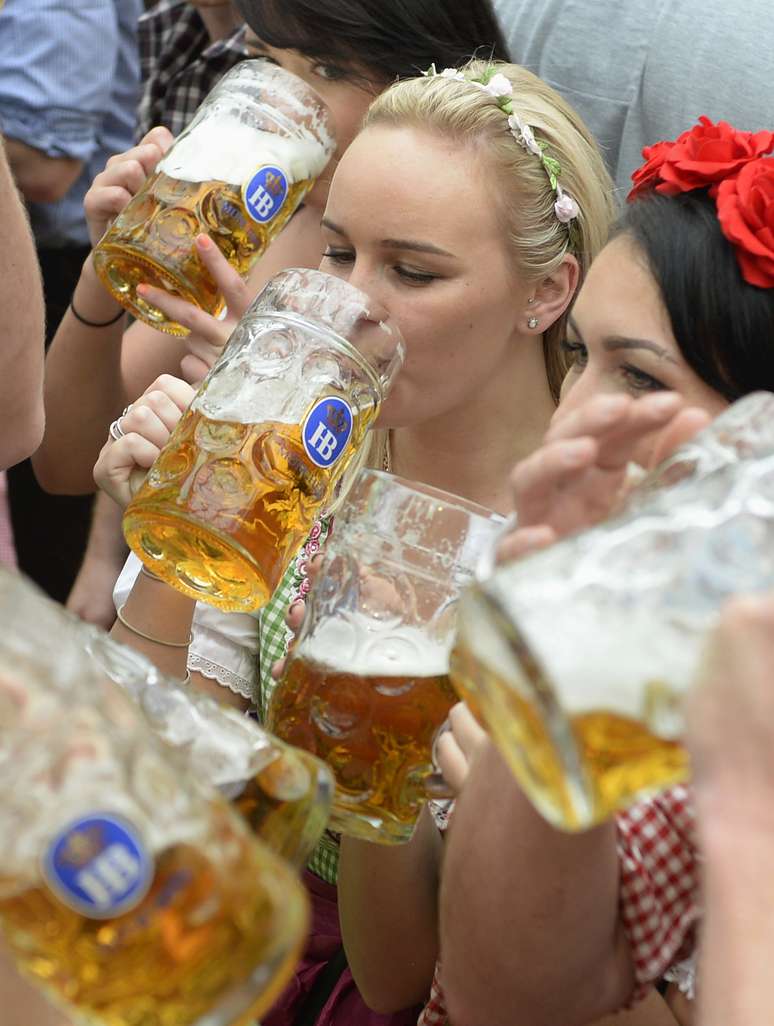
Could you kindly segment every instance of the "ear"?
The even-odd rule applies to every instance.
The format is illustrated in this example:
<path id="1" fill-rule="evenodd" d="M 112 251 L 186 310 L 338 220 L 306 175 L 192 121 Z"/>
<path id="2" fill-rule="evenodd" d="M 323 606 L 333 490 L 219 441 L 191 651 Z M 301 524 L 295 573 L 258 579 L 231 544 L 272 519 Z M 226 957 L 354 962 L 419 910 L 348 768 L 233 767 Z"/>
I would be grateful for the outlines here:
<path id="1" fill-rule="evenodd" d="M 570 254 L 566 254 L 557 269 L 550 275 L 540 281 L 532 291 L 529 303 L 524 313 L 526 327 L 529 332 L 541 335 L 553 325 L 569 307 L 575 295 L 580 279 L 580 269 L 576 258 Z"/>

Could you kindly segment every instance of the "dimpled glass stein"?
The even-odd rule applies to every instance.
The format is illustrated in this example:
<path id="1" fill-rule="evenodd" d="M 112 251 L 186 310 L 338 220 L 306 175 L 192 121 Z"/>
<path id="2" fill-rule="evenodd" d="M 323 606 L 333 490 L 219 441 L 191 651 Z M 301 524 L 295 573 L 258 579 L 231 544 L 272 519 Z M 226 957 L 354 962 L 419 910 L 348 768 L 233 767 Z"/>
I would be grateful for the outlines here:
<path id="1" fill-rule="evenodd" d="M 317 517 L 347 478 L 345 471 L 359 453 L 403 359 L 404 346 L 396 329 L 376 312 L 367 296 L 342 280 L 318 271 L 297 269 L 282 272 L 269 283 L 241 321 L 125 513 L 124 532 L 129 545 L 152 572 L 183 593 L 231 612 L 257 609 L 268 600 Z"/>
<path id="2" fill-rule="evenodd" d="M 193 245 L 198 234 L 207 234 L 238 273 L 244 277 L 297 209 L 336 149 L 328 111 L 319 96 L 298 77 L 262 59 L 241 62 L 221 79 L 139 191 L 108 228 L 94 252 L 94 267 L 107 288 L 134 316 L 167 333 L 184 336 L 189 332 L 136 292 L 142 282 L 176 294 L 214 315 L 224 307 L 224 299 Z"/>
<path id="3" fill-rule="evenodd" d="M 342 511 L 337 514 L 332 538 L 327 542 L 321 572 L 310 591 L 305 619 L 282 680 L 271 695 L 266 725 L 281 738 L 324 759 L 336 775 L 336 790 L 330 826 L 344 834 L 391 845 L 409 840 L 434 774 L 432 752 L 435 739 L 456 699 L 448 677 L 449 653 L 454 637 L 458 591 L 471 579 L 478 557 L 496 535 L 502 519 L 464 499 L 377 471 L 362 471 Z"/>
<path id="4" fill-rule="evenodd" d="M 528 796 L 552 823 L 569 831 L 590 827 L 641 797 L 687 779 L 690 767 L 683 744 L 683 698 L 696 672 L 705 640 L 724 602 L 734 595 L 774 589 L 774 395 L 758 392 L 736 403 L 644 480 L 614 518 L 525 559 L 503 567 L 468 592 L 461 601 L 459 640 L 452 658 L 452 680 L 461 694 L 471 700 Z"/>
<path id="5" fill-rule="evenodd" d="M 308 915 L 306 896 L 295 872 L 260 844 L 223 800 L 193 779 L 188 762 L 154 736 L 136 704 L 106 677 L 76 638 L 66 614 L 17 577 L 0 572 L 0 610 L 4 627 L 0 642 L 0 927 L 21 971 L 77 1024 L 120 1026 L 245 1026 L 269 1008 L 291 975 L 306 934 Z"/>
<path id="6" fill-rule="evenodd" d="M 334 782 L 329 767 L 307 752 L 288 746 L 261 728 L 255 720 L 217 702 L 192 689 L 182 687 L 160 674 L 156 667 L 136 651 L 118 643 L 98 629 L 78 625 L 89 653 L 107 675 L 136 700 L 155 732 L 185 757 L 195 778 L 217 787 L 245 819 L 257 837 L 276 853 L 299 870 L 306 864 L 327 825 L 332 801 Z"/>
<path id="7" fill-rule="evenodd" d="M 192 688 L 185 688 L 161 674 L 157 667 L 135 650 L 115 641 L 105 632 L 74 617 L 64 618 L 58 606 L 50 604 L 49 614 L 53 614 L 53 628 L 81 658 L 87 654 L 99 669 L 135 701 L 155 733 L 172 747 L 179 750 L 195 780 L 217 788 L 243 816 L 257 837 L 279 856 L 300 870 L 315 848 L 328 822 L 334 785 L 330 769 L 309 753 L 287 746 L 260 727 L 256 721 L 218 703 Z M 0 576 L 0 618 L 7 602 L 17 603 L 21 582 L 7 574 Z M 35 596 L 38 610 L 47 608 L 39 596 Z"/>

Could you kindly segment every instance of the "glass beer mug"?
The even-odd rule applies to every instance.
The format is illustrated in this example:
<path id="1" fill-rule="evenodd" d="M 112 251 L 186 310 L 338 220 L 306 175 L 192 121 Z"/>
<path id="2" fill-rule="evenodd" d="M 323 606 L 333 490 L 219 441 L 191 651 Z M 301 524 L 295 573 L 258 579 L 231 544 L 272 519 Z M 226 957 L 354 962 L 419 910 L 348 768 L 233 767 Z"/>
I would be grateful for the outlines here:
<path id="1" fill-rule="evenodd" d="M 640 797 L 687 779 L 690 765 L 683 744 L 683 698 L 697 670 L 705 638 L 715 624 L 722 604 L 733 595 L 774 589 L 774 396 L 759 392 L 736 403 L 644 480 L 613 519 L 499 570 L 472 588 L 461 600 L 458 642 L 451 661 L 452 678 L 460 694 L 471 702 L 511 766 L 524 791 L 549 821 L 566 830 L 587 829 Z"/>
<path id="2" fill-rule="evenodd" d="M 108 680 L 74 638 L 65 616 L 19 581 L 16 610 L 3 620 L 0 655 L 0 926 L 21 970 L 76 1022 L 120 1026 L 244 1026 L 271 1006 L 293 971 L 308 925 L 307 900 L 295 873 L 251 836 L 243 822 L 222 800 L 193 781 L 189 766 L 178 754 L 156 740 L 131 700 Z M 41 628 L 49 644 L 40 646 Z"/>
<path id="3" fill-rule="evenodd" d="M 434 772 L 432 750 L 437 735 L 457 698 L 449 682 L 449 652 L 455 635 L 457 594 L 471 577 L 480 554 L 496 535 L 502 519 L 464 499 L 376 471 L 362 470 L 327 544 L 320 574 L 309 594 L 306 616 L 283 678 L 270 697 L 266 726 L 280 737 L 323 758 L 334 771 L 337 785 L 330 825 L 339 832 L 388 845 L 408 841 L 428 792 L 428 780 Z"/>
<path id="4" fill-rule="evenodd" d="M 196 253 L 193 242 L 200 232 L 208 235 L 238 273 L 244 277 L 290 219 L 331 157 L 335 148 L 328 111 L 318 96 L 302 80 L 264 59 L 242 61 L 220 80 L 137 194 L 113 222 L 94 251 L 94 263 L 101 280 L 118 301 L 134 315 L 157 329 L 179 336 L 189 332 L 136 293 L 137 284 L 146 283 L 172 292 L 212 314 L 219 314 L 224 304 L 222 295 Z"/>
<path id="5" fill-rule="evenodd" d="M 99 629 L 79 625 L 88 652 L 110 679 L 121 686 L 139 705 L 153 729 L 166 743 L 180 750 L 195 778 L 216 786 L 241 814 L 257 837 L 278 855 L 298 869 L 305 865 L 326 828 L 330 812 L 334 783 L 330 770 L 310 753 L 290 747 L 267 733 L 253 720 L 192 690 L 182 687 L 160 674 L 156 667 L 136 651 L 119 644 Z"/>
<path id="6" fill-rule="evenodd" d="M 296 269 L 282 272 L 269 283 L 242 320 L 124 514 L 124 534 L 129 545 L 153 573 L 186 594 L 228 611 L 250 611 L 267 602 L 316 518 L 331 501 L 351 460 L 361 449 L 403 359 L 403 344 L 395 327 L 369 314 L 370 299 L 343 281 L 318 271 Z"/>

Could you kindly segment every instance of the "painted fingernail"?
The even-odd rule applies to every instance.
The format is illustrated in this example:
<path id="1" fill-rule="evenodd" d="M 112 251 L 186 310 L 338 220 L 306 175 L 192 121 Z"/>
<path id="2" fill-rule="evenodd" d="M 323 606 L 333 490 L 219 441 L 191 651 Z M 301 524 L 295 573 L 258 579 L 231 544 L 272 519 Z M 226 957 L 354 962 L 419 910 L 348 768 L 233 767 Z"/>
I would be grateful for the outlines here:
<path id="1" fill-rule="evenodd" d="M 211 239 L 205 234 L 199 234 L 196 238 L 195 243 L 198 249 L 203 250 L 211 249 L 214 245 Z"/>

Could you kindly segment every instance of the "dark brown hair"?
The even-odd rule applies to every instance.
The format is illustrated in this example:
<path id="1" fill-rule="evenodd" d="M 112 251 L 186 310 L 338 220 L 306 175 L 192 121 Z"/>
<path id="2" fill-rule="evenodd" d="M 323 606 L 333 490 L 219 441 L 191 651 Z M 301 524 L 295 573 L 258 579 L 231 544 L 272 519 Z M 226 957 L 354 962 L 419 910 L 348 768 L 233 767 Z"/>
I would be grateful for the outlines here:
<path id="1" fill-rule="evenodd" d="M 248 25 L 264 43 L 278 49 L 292 49 L 342 72 L 342 77 L 365 76 L 388 85 L 397 78 L 414 77 L 434 63 L 440 68 L 459 65 L 473 56 L 508 60 L 508 52 L 489 0 L 236 0 L 236 4 Z"/>

